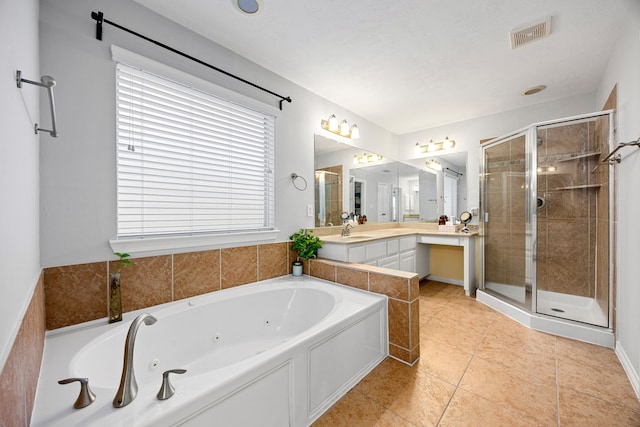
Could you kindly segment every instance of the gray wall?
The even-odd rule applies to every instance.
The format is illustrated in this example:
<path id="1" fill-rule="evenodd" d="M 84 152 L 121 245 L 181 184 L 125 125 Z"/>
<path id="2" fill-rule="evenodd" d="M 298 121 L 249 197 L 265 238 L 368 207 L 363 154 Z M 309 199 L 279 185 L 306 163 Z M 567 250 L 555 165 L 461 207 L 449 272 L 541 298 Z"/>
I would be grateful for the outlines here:
<path id="1" fill-rule="evenodd" d="M 95 40 L 95 22 L 90 17 L 90 11 L 102 11 L 107 19 L 168 44 L 219 67 L 293 99 L 293 103 L 285 104 L 276 121 L 276 225 L 281 231 L 278 241 L 288 240 L 287 236 L 300 227 L 313 227 L 313 217 L 306 217 L 306 206 L 314 204 L 313 185 L 303 192 L 295 190 L 289 177 L 293 171 L 304 176 L 309 183 L 313 183 L 313 133 L 323 133 L 319 121 L 333 113 L 359 126 L 362 137 L 356 142 L 361 146 L 395 157 L 397 148 L 394 135 L 217 45 L 129 0 L 100 1 L 62 0 L 42 0 L 41 5 L 41 49 L 42 66 L 58 80 L 56 96 L 61 137 L 53 142 L 42 145 L 41 170 L 41 257 L 43 267 L 90 262 L 109 259 L 112 251 L 107 241 L 116 237 L 116 202 L 114 73 L 115 65 L 110 58 L 110 45 L 114 44 L 194 75 L 272 106 L 277 106 L 277 99 L 105 24 L 103 41 Z"/>
<path id="2" fill-rule="evenodd" d="M 640 179 L 640 151 L 636 148 L 621 149 L 622 161 L 616 168 L 617 174 L 616 190 L 617 204 L 617 259 L 614 265 L 617 275 L 616 320 L 617 324 L 616 339 L 616 352 L 623 363 L 638 395 L 640 394 L 640 265 L 637 258 L 640 253 L 640 229 L 635 218 L 640 210 L 640 200 L 638 196 Z M 596 94 L 596 104 L 602 106 L 617 82 L 617 142 L 627 142 L 640 138 L 640 2 L 630 2 L 630 11 L 627 22 L 622 25 L 623 30 L 609 61 Z"/>
<path id="3" fill-rule="evenodd" d="M 15 77 L 16 70 L 20 69 L 27 80 L 39 80 L 41 75 L 38 63 L 38 0 L 0 1 L 0 112 L 2 135 L 0 139 L 0 190 L 0 267 L 2 274 L 0 281 L 0 370 L 4 365 L 32 295 L 40 273 L 39 246 L 38 236 L 39 224 L 38 193 L 39 139 L 33 130 L 34 123 L 39 122 L 39 111 L 40 87 L 25 84 L 21 90 L 17 88 Z M 43 141 L 49 143 L 53 138 L 44 133 Z"/>

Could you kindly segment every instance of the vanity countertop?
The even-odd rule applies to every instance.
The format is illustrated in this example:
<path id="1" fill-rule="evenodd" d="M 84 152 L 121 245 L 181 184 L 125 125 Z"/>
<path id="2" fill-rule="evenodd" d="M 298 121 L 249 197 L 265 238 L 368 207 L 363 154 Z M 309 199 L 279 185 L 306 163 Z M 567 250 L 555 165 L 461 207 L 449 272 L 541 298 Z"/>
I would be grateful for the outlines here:
<path id="1" fill-rule="evenodd" d="M 350 236 L 343 237 L 339 234 L 334 234 L 319 236 L 323 243 L 352 244 L 360 243 L 389 238 L 413 235 L 435 235 L 455 237 L 470 237 L 479 235 L 478 231 L 472 229 L 469 233 L 455 232 L 439 232 L 437 228 L 413 228 L 405 227 L 387 228 L 371 230 L 359 230 L 357 226 L 350 230 Z"/>

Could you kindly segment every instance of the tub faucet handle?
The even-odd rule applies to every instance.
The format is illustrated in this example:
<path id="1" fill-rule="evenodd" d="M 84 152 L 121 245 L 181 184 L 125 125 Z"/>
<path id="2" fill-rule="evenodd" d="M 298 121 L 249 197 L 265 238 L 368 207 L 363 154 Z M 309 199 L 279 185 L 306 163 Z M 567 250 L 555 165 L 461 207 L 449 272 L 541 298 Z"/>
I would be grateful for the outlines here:
<path id="1" fill-rule="evenodd" d="M 163 378 L 161 387 L 156 397 L 160 400 L 165 400 L 171 398 L 175 392 L 175 389 L 170 382 L 169 377 L 169 373 L 183 374 L 187 372 L 185 369 L 171 369 L 173 370 L 168 370 L 163 373 Z"/>
<path id="2" fill-rule="evenodd" d="M 61 380 L 57 382 L 62 385 L 67 384 L 74 382 L 80 382 L 80 392 L 74 404 L 74 408 L 79 409 L 83 408 L 89 405 L 95 401 L 96 397 L 94 393 L 91 390 L 89 386 L 88 378 L 69 378 Z"/>

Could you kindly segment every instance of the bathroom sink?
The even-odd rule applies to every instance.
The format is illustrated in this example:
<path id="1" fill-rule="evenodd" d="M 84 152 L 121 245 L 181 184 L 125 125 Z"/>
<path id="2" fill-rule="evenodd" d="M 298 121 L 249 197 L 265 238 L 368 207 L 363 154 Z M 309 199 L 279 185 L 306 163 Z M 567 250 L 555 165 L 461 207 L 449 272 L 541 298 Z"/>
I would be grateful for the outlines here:
<path id="1" fill-rule="evenodd" d="M 347 240 L 356 240 L 369 239 L 374 237 L 374 236 L 362 234 L 355 234 L 351 235 L 342 237 L 342 239 Z"/>

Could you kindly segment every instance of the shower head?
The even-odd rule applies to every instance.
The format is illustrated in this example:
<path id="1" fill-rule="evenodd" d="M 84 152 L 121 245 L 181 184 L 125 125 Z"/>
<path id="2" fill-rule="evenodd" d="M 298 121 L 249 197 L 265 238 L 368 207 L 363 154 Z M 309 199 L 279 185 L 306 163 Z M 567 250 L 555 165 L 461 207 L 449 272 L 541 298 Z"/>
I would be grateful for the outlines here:
<path id="1" fill-rule="evenodd" d="M 44 87 L 49 88 L 54 87 L 56 84 L 56 82 L 54 78 L 48 75 L 43 75 L 41 78 L 41 82 Z"/>

